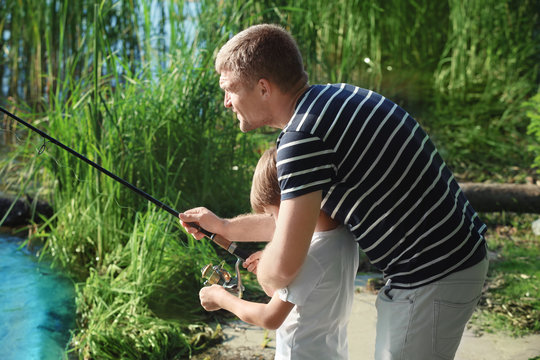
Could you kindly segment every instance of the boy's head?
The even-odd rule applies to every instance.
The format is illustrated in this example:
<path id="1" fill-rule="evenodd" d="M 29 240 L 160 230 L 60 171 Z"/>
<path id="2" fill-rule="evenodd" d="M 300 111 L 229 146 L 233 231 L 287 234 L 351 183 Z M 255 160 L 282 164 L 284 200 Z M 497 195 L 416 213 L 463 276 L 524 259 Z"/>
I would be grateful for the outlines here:
<path id="1" fill-rule="evenodd" d="M 279 208 L 281 191 L 278 182 L 277 176 L 276 155 L 277 151 L 275 146 L 265 151 L 259 160 L 253 176 L 250 198 L 252 208 L 255 213 L 263 213 L 268 212 L 268 207 L 274 207 Z"/>

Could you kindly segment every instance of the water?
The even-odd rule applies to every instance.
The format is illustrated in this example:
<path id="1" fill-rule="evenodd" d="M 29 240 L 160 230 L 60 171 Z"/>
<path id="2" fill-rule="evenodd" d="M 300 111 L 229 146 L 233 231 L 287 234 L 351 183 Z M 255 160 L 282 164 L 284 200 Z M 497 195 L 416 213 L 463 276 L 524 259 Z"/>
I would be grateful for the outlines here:
<path id="1" fill-rule="evenodd" d="M 0 360 L 57 360 L 62 358 L 70 338 L 70 330 L 75 327 L 74 319 L 75 315 L 74 289 L 73 284 L 69 280 L 50 268 L 48 263 L 38 262 L 35 256 L 27 250 L 19 248 L 22 239 L 0 233 Z"/>
<path id="2" fill-rule="evenodd" d="M 359 273 L 356 275 L 355 282 L 355 286 L 356 288 L 361 287 L 366 287 L 368 280 L 373 278 L 377 279 L 381 279 L 383 278 L 382 273 L 374 273 L 369 272 L 371 273 Z"/>

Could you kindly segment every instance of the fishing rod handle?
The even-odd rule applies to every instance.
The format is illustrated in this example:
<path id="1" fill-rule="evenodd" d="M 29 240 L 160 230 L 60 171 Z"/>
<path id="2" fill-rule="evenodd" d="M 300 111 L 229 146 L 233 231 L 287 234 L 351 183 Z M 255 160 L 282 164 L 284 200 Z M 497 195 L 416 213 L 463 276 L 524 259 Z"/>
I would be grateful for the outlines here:
<path id="1" fill-rule="evenodd" d="M 234 249 L 231 251 L 230 252 L 238 258 L 242 260 L 243 261 L 245 261 L 251 254 L 249 253 L 244 249 L 236 247 L 236 243 L 233 243 Z"/>
<path id="2" fill-rule="evenodd" d="M 242 260 L 245 261 L 251 254 L 246 251 L 246 250 L 239 248 L 235 242 L 232 242 L 217 234 L 214 234 L 214 235 L 211 239 L 217 244 L 221 247 L 228 251 L 230 253 L 236 256 Z"/>
<path id="3" fill-rule="evenodd" d="M 215 243 L 232 254 L 236 256 L 245 261 L 250 255 L 247 251 L 237 247 L 236 243 L 233 242 L 220 235 L 210 232 L 204 229 L 195 223 L 190 222 L 186 225 L 196 228 Z"/>

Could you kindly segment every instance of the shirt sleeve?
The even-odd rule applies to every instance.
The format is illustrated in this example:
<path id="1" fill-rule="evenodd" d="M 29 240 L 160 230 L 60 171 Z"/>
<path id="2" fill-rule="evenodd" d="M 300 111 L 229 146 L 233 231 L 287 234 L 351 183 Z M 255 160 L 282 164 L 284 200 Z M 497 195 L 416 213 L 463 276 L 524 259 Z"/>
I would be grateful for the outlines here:
<path id="1" fill-rule="evenodd" d="M 335 152 L 327 147 L 325 143 L 318 137 L 305 132 L 294 131 L 282 133 L 278 142 L 277 161 L 278 178 L 281 191 L 281 200 L 285 200 L 315 191 L 328 189 L 336 175 L 337 169 L 335 158 Z"/>
<path id="2" fill-rule="evenodd" d="M 285 288 L 278 290 L 279 298 L 283 301 L 289 302 L 299 306 L 305 305 L 306 300 L 313 290 L 321 280 L 324 273 L 324 269 L 318 261 L 313 256 L 308 253 L 305 261 L 299 273 L 290 285 Z"/>

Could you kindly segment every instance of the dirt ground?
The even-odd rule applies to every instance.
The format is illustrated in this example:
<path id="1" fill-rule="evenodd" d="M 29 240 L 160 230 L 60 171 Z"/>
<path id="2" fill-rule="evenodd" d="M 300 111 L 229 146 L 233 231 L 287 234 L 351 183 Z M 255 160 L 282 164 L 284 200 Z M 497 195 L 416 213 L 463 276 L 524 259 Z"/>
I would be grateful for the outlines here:
<path id="1" fill-rule="evenodd" d="M 480 336 L 475 335 L 472 331 L 466 330 L 454 360 L 526 360 L 540 358 L 540 334 L 517 338 L 501 334 L 484 334 Z M 275 332 L 266 330 L 237 321 L 223 326 L 225 341 L 221 344 L 194 358 L 198 360 L 269 360 L 274 358 L 275 344 Z M 376 314 L 375 305 L 375 295 L 365 291 L 356 292 L 349 328 L 349 349 L 350 359 L 372 360 L 374 356 Z"/>

